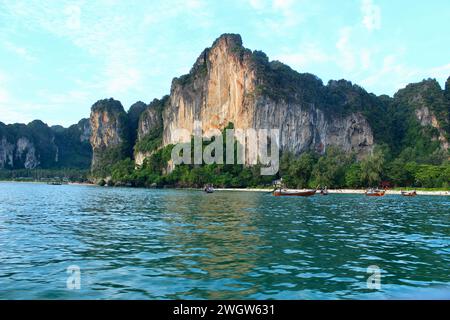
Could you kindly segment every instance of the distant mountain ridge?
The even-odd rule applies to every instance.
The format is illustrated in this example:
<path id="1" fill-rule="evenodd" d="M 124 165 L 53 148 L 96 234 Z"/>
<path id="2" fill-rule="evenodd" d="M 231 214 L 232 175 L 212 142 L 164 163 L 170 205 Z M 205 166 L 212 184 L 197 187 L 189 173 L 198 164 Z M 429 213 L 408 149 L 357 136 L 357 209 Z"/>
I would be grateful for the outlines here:
<path id="1" fill-rule="evenodd" d="M 39 120 L 32 121 L 28 124 L 12 124 L 6 125 L 0 122 L 0 169 L 26 169 L 43 168 L 47 169 L 52 168 L 87 168 L 91 165 L 92 151 L 89 141 L 90 135 L 90 126 L 89 119 L 82 119 L 78 123 L 67 128 L 59 126 L 48 127 L 48 125 Z"/>

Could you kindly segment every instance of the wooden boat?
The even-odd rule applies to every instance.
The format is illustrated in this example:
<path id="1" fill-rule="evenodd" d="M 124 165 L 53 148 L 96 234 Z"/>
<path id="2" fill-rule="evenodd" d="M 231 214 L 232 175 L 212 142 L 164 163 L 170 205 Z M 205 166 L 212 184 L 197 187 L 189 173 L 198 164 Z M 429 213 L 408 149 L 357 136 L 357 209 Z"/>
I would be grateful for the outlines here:
<path id="1" fill-rule="evenodd" d="M 413 191 L 401 191 L 401 195 L 407 197 L 413 197 L 417 196 L 417 192 L 415 190 Z"/>
<path id="2" fill-rule="evenodd" d="M 385 190 L 371 189 L 367 190 L 366 190 L 365 194 L 366 196 L 379 197 L 384 196 L 386 192 Z"/>
<path id="3" fill-rule="evenodd" d="M 53 181 L 55 182 L 50 182 L 47 184 L 52 185 L 62 185 L 62 183 L 61 182 L 57 182 Z"/>
<path id="4" fill-rule="evenodd" d="M 274 197 L 275 196 L 294 196 L 309 197 L 315 195 L 317 190 L 296 191 L 291 191 L 283 189 L 280 189 L 273 192 Z"/>

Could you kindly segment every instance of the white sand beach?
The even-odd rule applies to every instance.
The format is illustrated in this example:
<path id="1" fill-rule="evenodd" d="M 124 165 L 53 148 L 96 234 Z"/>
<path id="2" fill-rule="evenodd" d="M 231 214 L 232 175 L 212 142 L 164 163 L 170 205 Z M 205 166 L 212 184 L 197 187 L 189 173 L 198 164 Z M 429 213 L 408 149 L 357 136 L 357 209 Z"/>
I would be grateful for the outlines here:
<path id="1" fill-rule="evenodd" d="M 360 189 L 328 189 L 329 194 L 364 194 L 366 190 Z M 254 189 L 250 188 L 248 189 L 226 188 L 219 188 L 214 191 L 229 191 L 252 192 L 270 192 L 270 189 Z M 417 195 L 442 196 L 450 196 L 450 191 L 417 191 Z M 385 195 L 401 195 L 401 190 L 387 190 Z M 303 190 L 297 190 L 291 189 L 294 191 L 305 191 Z"/>

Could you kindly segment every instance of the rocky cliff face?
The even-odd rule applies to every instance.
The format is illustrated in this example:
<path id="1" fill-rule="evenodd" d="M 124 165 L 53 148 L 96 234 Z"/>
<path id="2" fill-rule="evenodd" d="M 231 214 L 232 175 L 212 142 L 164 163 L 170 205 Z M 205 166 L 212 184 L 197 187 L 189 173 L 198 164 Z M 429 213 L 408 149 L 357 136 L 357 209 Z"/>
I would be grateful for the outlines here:
<path id="1" fill-rule="evenodd" d="M 66 129 L 60 126 L 49 127 L 41 121 L 36 120 L 28 124 L 16 124 L 6 125 L 0 122 L 0 169 L 33 169 L 38 167 L 43 168 L 86 168 L 89 166 L 92 152 L 89 144 L 86 140 L 90 133 L 90 127 L 87 119 L 83 119 L 77 124 Z"/>
<path id="2" fill-rule="evenodd" d="M 138 140 L 142 140 L 149 134 L 153 131 L 162 128 L 162 121 L 161 106 L 164 105 L 167 98 L 163 98 L 162 100 L 155 99 L 143 112 L 140 119 L 138 126 Z"/>
<path id="3" fill-rule="evenodd" d="M 38 157 L 33 143 L 29 141 L 27 137 L 21 137 L 14 141 L 8 141 L 7 136 L 2 136 L 4 137 L 0 137 L 0 169 L 6 169 L 19 168 L 32 169 L 36 168 L 39 164 Z"/>
<path id="4" fill-rule="evenodd" d="M 76 126 L 76 130 L 79 132 L 80 132 L 79 138 L 80 142 L 87 142 L 89 143 L 91 135 L 92 129 L 91 131 L 90 119 L 81 119 Z"/>
<path id="5" fill-rule="evenodd" d="M 17 140 L 16 147 L 15 156 L 15 160 L 16 159 L 20 161 L 20 163 L 23 163 L 24 168 L 29 169 L 34 169 L 40 164 L 36 154 L 36 150 L 33 143 L 26 138 L 22 137 Z M 56 156 L 55 159 L 56 161 Z"/>
<path id="6" fill-rule="evenodd" d="M 223 129 L 230 121 L 238 129 L 279 129 L 281 134 L 280 141 L 280 148 L 298 153 L 308 150 L 325 151 L 328 146 L 336 146 L 348 152 L 356 152 L 360 157 L 368 154 L 373 148 L 373 135 L 369 124 L 361 113 L 329 116 L 324 93 L 325 88 L 317 78 L 307 75 L 302 75 L 279 63 L 270 63 L 263 53 L 251 51 L 243 47 L 241 38 L 237 35 L 223 35 L 208 49 L 200 56 L 189 74 L 173 81 L 169 103 L 165 108 L 163 114 L 164 124 L 163 141 L 164 145 L 176 142 L 175 129 L 183 128 L 192 133 L 195 120 L 203 122 L 203 132 L 213 129 Z M 317 95 L 312 91 L 318 89 Z"/>
<path id="7" fill-rule="evenodd" d="M 128 156 L 130 152 L 130 143 L 129 139 L 130 133 L 127 114 L 125 112 L 121 103 L 113 99 L 105 99 L 97 102 L 92 106 L 90 120 L 91 133 L 90 142 L 93 150 L 92 167 L 92 171 L 101 171 L 107 166 Z"/>
<path id="8" fill-rule="evenodd" d="M 449 142 L 445 134 L 445 132 L 439 123 L 437 119 L 435 114 L 427 106 L 423 106 L 415 110 L 415 115 L 421 126 L 425 127 L 429 126 L 436 129 L 439 134 L 432 139 L 437 139 L 440 143 L 442 149 L 447 150 L 449 149 Z"/>
<path id="9" fill-rule="evenodd" d="M 9 142 L 7 140 L 5 137 L 2 137 L 0 141 L 0 169 L 9 168 L 7 167 L 12 168 L 14 165 L 14 150 L 15 146 Z"/>
<path id="10" fill-rule="evenodd" d="M 140 117 L 137 130 L 137 141 L 134 149 L 135 163 L 139 166 L 143 164 L 144 160 L 148 157 L 161 145 L 163 125 L 162 112 L 168 101 L 168 96 L 164 96 L 161 100 L 155 99 L 145 108 Z"/>
<path id="11" fill-rule="evenodd" d="M 429 127 L 435 129 L 435 133 L 432 134 L 432 140 L 439 141 L 442 149 L 447 150 L 449 149 L 449 141 L 448 141 L 450 125 L 450 121 L 449 117 L 450 111 L 450 105 L 446 95 L 447 95 L 447 89 L 442 90 L 438 82 L 432 78 L 418 83 L 410 84 L 405 88 L 401 90 L 394 96 L 394 100 L 399 107 L 404 106 L 408 107 L 420 125 L 425 128 Z M 446 88 L 448 87 L 449 81 L 447 80 Z"/>

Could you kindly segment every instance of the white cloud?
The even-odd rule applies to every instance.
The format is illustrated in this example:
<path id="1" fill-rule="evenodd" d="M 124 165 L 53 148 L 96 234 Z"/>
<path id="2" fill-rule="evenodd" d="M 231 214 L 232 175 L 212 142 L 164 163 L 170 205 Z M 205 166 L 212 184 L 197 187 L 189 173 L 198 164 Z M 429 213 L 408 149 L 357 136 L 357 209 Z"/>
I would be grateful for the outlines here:
<path id="1" fill-rule="evenodd" d="M 201 0 L 189 0 L 185 1 L 186 5 L 189 9 L 202 9 L 204 7 L 205 3 Z"/>
<path id="2" fill-rule="evenodd" d="M 294 6 L 295 2 L 292 0 L 274 0 L 272 4 L 273 9 L 280 12 L 283 17 L 281 24 L 283 28 L 290 27 L 291 27 L 303 20 L 303 16 L 298 12 L 297 13 L 295 9 L 294 11 Z"/>
<path id="3" fill-rule="evenodd" d="M 7 124 L 20 122 L 21 123 L 28 123 L 32 121 L 33 120 L 31 116 L 22 110 L 18 111 L 13 110 L 14 106 L 9 106 L 0 102 L 0 106 L 2 110 L 0 121 Z"/>
<path id="4" fill-rule="evenodd" d="M 126 92 L 138 84 L 141 79 L 141 74 L 138 69 L 130 67 L 124 66 L 110 66 L 110 68 L 106 70 L 106 74 L 109 79 L 106 85 L 106 89 L 108 93 L 112 96 L 116 94 L 121 94 Z"/>
<path id="5" fill-rule="evenodd" d="M 266 1 L 264 0 L 248 0 L 249 3 L 254 9 L 259 10 L 263 9 L 266 5 Z"/>
<path id="6" fill-rule="evenodd" d="M 419 82 L 423 79 L 434 78 L 439 81 L 442 87 L 444 86 L 446 80 L 450 74 L 450 64 L 447 64 L 430 68 L 423 68 L 413 67 L 401 62 L 405 53 L 403 50 L 399 50 L 399 51 L 388 55 L 383 58 L 380 66 L 373 69 L 373 73 L 368 76 L 361 81 L 361 84 L 368 88 L 372 87 L 376 87 L 384 93 L 391 94 L 411 83 Z"/>
<path id="7" fill-rule="evenodd" d="M 307 0 L 247 0 L 251 7 L 261 16 L 255 23 L 260 35 L 264 37 L 268 35 L 281 34 L 285 36 L 288 33 L 295 31 L 294 27 L 304 22 L 305 18 L 312 10 L 313 6 Z"/>
<path id="8" fill-rule="evenodd" d="M 64 10 L 64 12 L 66 16 L 66 27 L 71 30 L 76 30 L 80 29 L 81 25 L 81 10 L 80 6 L 71 4 L 72 5 L 67 5 Z"/>
<path id="9" fill-rule="evenodd" d="M 8 102 L 9 100 L 9 94 L 6 89 L 5 89 L 1 87 L 0 88 L 0 105 L 1 105 Z"/>
<path id="10" fill-rule="evenodd" d="M 273 3 L 273 7 L 276 9 L 285 10 L 289 10 L 292 6 L 294 2 L 293 0 L 274 0 Z"/>
<path id="11" fill-rule="evenodd" d="M 361 9 L 363 16 L 362 22 L 366 29 L 370 31 L 372 31 L 377 30 L 381 28 L 381 8 L 377 5 L 374 4 L 373 0 L 362 0 L 361 7 Z"/>
<path id="12" fill-rule="evenodd" d="M 8 83 L 8 79 L 6 75 L 0 72 L 0 111 L 1 109 L 0 118 L 0 122 L 7 123 L 13 123 L 18 122 L 18 118 L 22 122 L 30 122 L 31 118 L 28 113 L 28 110 L 22 108 L 21 104 L 14 100 L 12 96 L 7 87 Z"/>
<path id="13" fill-rule="evenodd" d="M 412 80 L 417 73 L 418 73 L 416 69 L 410 68 L 398 61 L 398 54 L 391 54 L 384 57 L 381 66 L 373 73 L 369 76 L 362 80 L 362 84 L 369 87 L 382 84 L 386 87 L 393 87 L 389 91 L 403 87 Z"/>
<path id="14" fill-rule="evenodd" d="M 42 90 L 37 93 L 39 97 L 42 97 L 47 102 L 49 106 L 53 106 L 57 107 L 67 103 L 70 101 L 70 103 L 80 104 L 84 103 L 89 102 L 91 97 L 88 92 L 79 90 L 71 90 L 67 92 L 63 93 L 53 93 L 46 90 Z"/>
<path id="15" fill-rule="evenodd" d="M 446 65 L 435 67 L 430 69 L 428 72 L 430 75 L 430 77 L 436 78 L 442 80 L 440 81 L 445 82 L 448 78 L 450 75 L 450 64 L 446 64 Z"/>
<path id="16" fill-rule="evenodd" d="M 370 68 L 372 64 L 371 50 L 363 48 L 360 52 L 360 57 L 361 65 L 362 69 L 366 70 Z"/>
<path id="17" fill-rule="evenodd" d="M 30 54 L 26 48 L 20 47 L 11 42 L 7 41 L 5 41 L 4 44 L 4 48 L 22 58 L 25 60 L 29 61 L 33 61 L 37 60 L 34 56 Z"/>
<path id="18" fill-rule="evenodd" d="M 309 66 L 319 63 L 324 63 L 330 61 L 331 57 L 316 44 L 311 43 L 304 45 L 300 46 L 300 49 L 296 53 L 289 52 L 281 54 L 275 57 L 275 59 L 287 64 L 299 70 L 304 70 Z"/>
<path id="19" fill-rule="evenodd" d="M 351 71 L 355 68 L 356 64 L 356 60 L 354 51 L 350 44 L 350 40 L 352 29 L 349 27 L 343 27 L 339 32 L 339 38 L 336 44 L 336 47 L 340 55 L 337 58 L 337 64 L 343 69 L 347 72 Z"/>
<path id="20" fill-rule="evenodd" d="M 0 73 L 0 106 L 10 101 L 10 95 L 6 88 L 6 75 L 5 75 L 2 73 Z M 0 120 L 1 122 L 1 118 Z"/>

